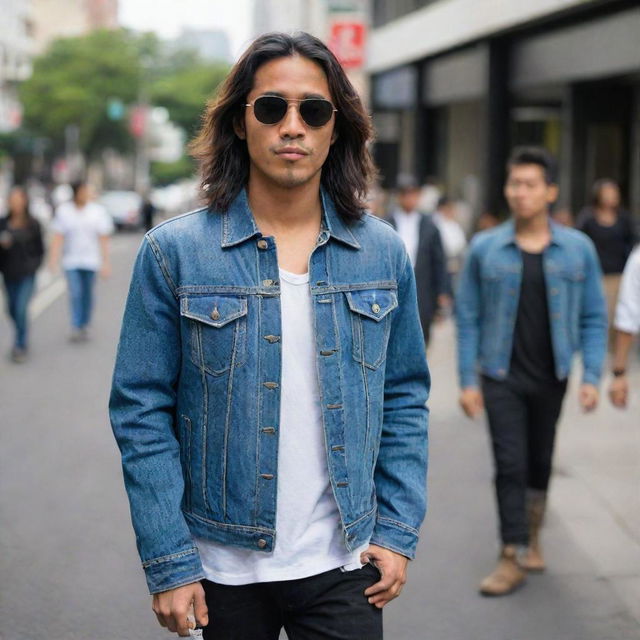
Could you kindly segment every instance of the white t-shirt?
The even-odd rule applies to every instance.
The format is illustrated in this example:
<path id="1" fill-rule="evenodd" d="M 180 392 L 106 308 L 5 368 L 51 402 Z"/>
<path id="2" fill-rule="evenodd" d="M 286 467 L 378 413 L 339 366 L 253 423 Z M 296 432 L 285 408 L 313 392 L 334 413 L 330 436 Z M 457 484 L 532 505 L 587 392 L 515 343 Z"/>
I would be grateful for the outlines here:
<path id="1" fill-rule="evenodd" d="M 640 332 L 640 246 L 631 253 L 625 266 L 621 282 L 616 309 L 614 325 L 616 329 L 628 333 L 635 334 Z"/>
<path id="2" fill-rule="evenodd" d="M 73 201 L 60 204 L 50 227 L 55 232 L 64 235 L 62 266 L 64 270 L 75 269 L 99 270 L 101 263 L 101 256 L 99 238 L 111 234 L 113 230 L 112 220 L 103 207 L 96 203 L 90 202 L 80 209 Z"/>
<path id="3" fill-rule="evenodd" d="M 462 226 L 455 220 L 448 218 L 437 211 L 433 216 L 433 220 L 440 232 L 444 251 L 447 258 L 447 262 L 448 272 L 458 271 L 466 246 L 466 238 Z"/>
<path id="4" fill-rule="evenodd" d="M 344 542 L 338 509 L 329 480 L 317 374 L 312 306 L 308 274 L 299 275 L 280 270 L 281 290 L 282 350 L 281 404 L 278 449 L 277 501 L 276 536 L 274 550 L 268 553 L 224 545 L 196 538 L 206 578 L 219 584 L 236 585 L 305 578 L 339 567 L 349 570 L 361 568 L 360 555 L 369 545 L 364 545 L 352 552 L 347 551 Z"/>
<path id="5" fill-rule="evenodd" d="M 405 245 L 413 266 L 415 267 L 418 252 L 420 223 L 424 214 L 417 211 L 407 213 L 399 210 L 393 213 L 397 231 L 401 237 Z"/>

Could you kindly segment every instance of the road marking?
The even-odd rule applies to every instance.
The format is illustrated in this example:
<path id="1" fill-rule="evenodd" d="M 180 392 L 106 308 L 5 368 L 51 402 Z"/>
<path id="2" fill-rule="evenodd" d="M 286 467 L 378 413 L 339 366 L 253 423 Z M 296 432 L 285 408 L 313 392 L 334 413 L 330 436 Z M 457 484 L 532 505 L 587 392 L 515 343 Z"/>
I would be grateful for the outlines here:
<path id="1" fill-rule="evenodd" d="M 31 301 L 29 308 L 29 320 L 33 321 L 42 315 L 67 289 L 66 278 L 59 276 L 54 276 L 47 270 L 43 270 L 38 275 L 38 281 L 41 286 Z M 120 242 L 116 239 L 112 244 L 111 255 L 123 253 L 128 249 L 130 245 L 124 242 Z"/>
<path id="2" fill-rule="evenodd" d="M 32 322 L 37 318 L 65 292 L 67 288 L 65 278 L 58 278 L 45 288 L 38 292 L 34 297 L 31 303 L 29 311 L 29 317 Z"/>

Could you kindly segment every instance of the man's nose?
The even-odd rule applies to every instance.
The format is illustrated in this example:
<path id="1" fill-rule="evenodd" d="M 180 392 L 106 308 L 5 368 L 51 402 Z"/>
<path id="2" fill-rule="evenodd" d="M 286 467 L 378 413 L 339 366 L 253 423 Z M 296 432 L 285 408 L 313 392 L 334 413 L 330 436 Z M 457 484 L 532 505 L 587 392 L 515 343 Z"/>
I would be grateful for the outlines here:
<path id="1" fill-rule="evenodd" d="M 305 125 L 304 121 L 300 115 L 299 108 L 296 103 L 290 103 L 288 106 L 287 111 L 280 125 L 280 133 L 282 137 L 299 137 L 305 134 Z"/>

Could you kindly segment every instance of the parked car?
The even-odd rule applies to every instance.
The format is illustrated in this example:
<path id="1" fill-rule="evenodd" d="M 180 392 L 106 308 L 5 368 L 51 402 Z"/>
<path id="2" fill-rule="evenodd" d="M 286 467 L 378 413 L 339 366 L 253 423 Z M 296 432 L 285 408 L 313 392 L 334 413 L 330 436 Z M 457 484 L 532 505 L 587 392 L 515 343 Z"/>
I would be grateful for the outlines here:
<path id="1" fill-rule="evenodd" d="M 106 210 L 108 214 L 112 217 L 114 224 L 118 230 L 127 229 L 139 229 L 142 225 L 141 213 L 142 197 L 135 191 L 114 190 L 103 192 L 99 198 L 99 202 Z"/>

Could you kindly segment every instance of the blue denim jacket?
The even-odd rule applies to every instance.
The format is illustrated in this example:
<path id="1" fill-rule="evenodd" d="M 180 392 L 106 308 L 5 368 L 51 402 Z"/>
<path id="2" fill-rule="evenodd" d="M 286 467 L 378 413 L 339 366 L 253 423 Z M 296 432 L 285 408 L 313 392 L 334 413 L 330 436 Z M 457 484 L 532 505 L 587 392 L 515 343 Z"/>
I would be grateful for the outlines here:
<path id="1" fill-rule="evenodd" d="M 193 536 L 264 552 L 272 551 L 277 538 L 276 503 L 281 352 L 279 275 L 275 241 L 257 231 L 244 190 L 226 213 L 199 210 L 165 222 L 146 235 L 137 257 L 124 317 L 110 400 L 111 423 L 121 454 L 137 543 L 151 594 L 202 579 L 203 573 Z M 329 477 L 339 511 L 345 543 L 350 551 L 370 541 L 413 558 L 426 506 L 427 439 L 429 376 L 417 306 L 414 273 L 400 237 L 384 222 L 368 214 L 353 226 L 343 223 L 329 198 L 323 194 L 323 226 L 309 264 L 315 326 L 317 365 Z"/>
<path id="2" fill-rule="evenodd" d="M 458 362 L 461 387 L 477 386 L 478 365 L 481 373 L 498 380 L 505 379 L 509 370 L 522 275 L 522 257 L 515 240 L 514 221 L 509 220 L 496 228 L 477 234 L 471 242 L 459 283 L 456 299 L 458 338 Z M 605 356 L 607 335 L 607 316 L 599 263 L 593 244 L 585 234 L 550 222 L 552 240 L 543 255 L 543 268 L 546 285 L 556 376 L 560 381 L 568 377 L 574 352 L 581 351 L 583 363 L 583 382 L 598 384 Z"/>

